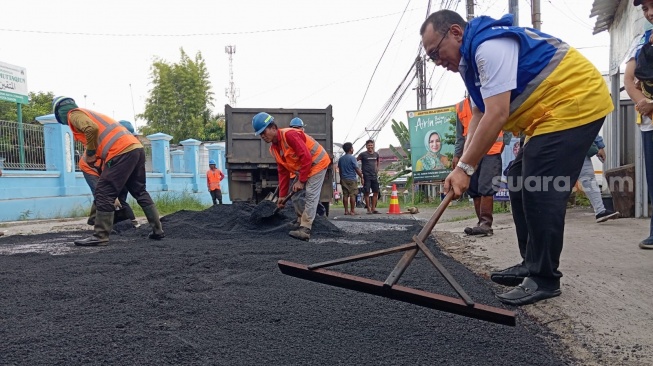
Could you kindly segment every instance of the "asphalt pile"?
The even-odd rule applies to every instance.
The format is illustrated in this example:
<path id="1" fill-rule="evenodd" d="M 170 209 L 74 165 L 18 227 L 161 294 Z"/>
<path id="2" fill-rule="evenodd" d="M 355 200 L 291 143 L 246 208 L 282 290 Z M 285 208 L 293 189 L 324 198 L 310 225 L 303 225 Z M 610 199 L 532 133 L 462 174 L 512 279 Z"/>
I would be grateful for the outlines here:
<path id="1" fill-rule="evenodd" d="M 298 218 L 290 204 L 276 214 L 269 217 L 261 217 L 257 215 L 258 212 L 269 213 L 267 208 L 256 205 L 244 203 L 236 203 L 229 205 L 216 205 L 202 211 L 190 211 L 184 210 L 164 216 L 161 220 L 166 237 L 173 238 L 198 239 L 233 238 L 264 236 L 269 238 L 276 237 L 288 237 L 289 224 Z M 342 235 L 341 231 L 325 217 L 317 216 L 313 224 L 312 231 L 312 237 L 337 236 Z M 122 231 L 120 235 L 129 236 L 140 236 L 151 229 L 146 225 L 132 231 Z"/>

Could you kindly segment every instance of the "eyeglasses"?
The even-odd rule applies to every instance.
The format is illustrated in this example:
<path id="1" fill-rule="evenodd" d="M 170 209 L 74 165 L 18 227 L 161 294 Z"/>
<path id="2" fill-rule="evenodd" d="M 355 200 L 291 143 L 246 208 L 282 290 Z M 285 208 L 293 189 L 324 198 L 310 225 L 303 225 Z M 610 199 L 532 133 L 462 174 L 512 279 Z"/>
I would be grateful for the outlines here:
<path id="1" fill-rule="evenodd" d="M 430 58 L 431 61 L 435 62 L 439 57 L 439 51 L 442 43 L 444 39 L 448 36 L 449 30 L 447 30 L 442 38 L 438 44 L 435 49 L 434 49 L 426 55 Z"/>

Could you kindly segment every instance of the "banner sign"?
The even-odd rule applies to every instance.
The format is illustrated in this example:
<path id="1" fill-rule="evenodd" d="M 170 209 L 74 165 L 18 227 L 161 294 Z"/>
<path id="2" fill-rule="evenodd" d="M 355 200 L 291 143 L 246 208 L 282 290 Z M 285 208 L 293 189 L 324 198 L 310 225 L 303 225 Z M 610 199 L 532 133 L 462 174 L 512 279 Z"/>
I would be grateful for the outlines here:
<path id="1" fill-rule="evenodd" d="M 454 151 L 454 144 L 445 141 L 455 141 L 455 131 L 456 115 L 455 106 L 448 106 L 435 109 L 412 111 L 407 111 L 410 140 L 412 170 L 415 183 L 421 181 L 444 180 L 451 171 L 451 162 Z"/>
<path id="2" fill-rule="evenodd" d="M 29 103 L 26 76 L 26 69 L 21 67 L 1 62 L 0 63 L 0 100 L 16 103 L 27 104 Z"/>

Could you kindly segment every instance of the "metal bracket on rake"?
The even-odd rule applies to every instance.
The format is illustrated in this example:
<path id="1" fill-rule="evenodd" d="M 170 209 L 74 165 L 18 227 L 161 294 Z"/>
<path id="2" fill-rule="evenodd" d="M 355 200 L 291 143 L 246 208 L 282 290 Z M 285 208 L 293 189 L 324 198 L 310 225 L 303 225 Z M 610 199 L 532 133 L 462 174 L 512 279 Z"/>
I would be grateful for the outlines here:
<path id="1" fill-rule="evenodd" d="M 424 243 L 453 197 L 453 192 L 449 192 L 445 197 L 431 218 L 418 234 L 412 238 L 413 242 L 395 247 L 359 254 L 353 256 L 307 265 L 280 260 L 278 265 L 282 273 L 303 279 L 367 293 L 447 312 L 505 325 L 515 326 L 516 322 L 514 312 L 503 309 L 475 303 L 433 254 Z M 398 281 L 420 250 L 458 294 L 460 299 L 397 285 Z M 393 270 L 384 282 L 368 279 L 325 269 L 323 268 L 391 254 L 399 252 L 405 252 Z"/>

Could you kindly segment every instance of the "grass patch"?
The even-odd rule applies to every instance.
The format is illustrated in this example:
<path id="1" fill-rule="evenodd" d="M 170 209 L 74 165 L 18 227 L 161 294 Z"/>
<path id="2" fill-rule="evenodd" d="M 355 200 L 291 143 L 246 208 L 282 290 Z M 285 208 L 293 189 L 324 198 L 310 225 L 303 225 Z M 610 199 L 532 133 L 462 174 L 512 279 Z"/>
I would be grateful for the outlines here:
<path id="1" fill-rule="evenodd" d="M 167 215 L 181 210 L 202 211 L 212 206 L 210 205 L 204 204 L 196 197 L 187 191 L 181 192 L 166 192 L 153 197 L 155 204 L 160 215 Z M 130 197 L 128 201 L 136 216 L 144 216 L 142 209 L 134 199 Z"/>
<path id="2" fill-rule="evenodd" d="M 462 221 L 470 219 L 475 219 L 477 218 L 475 214 L 471 214 L 471 215 L 464 216 L 460 216 L 454 217 L 446 221 L 450 222 L 453 222 Z"/>

